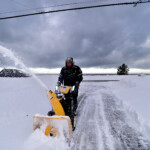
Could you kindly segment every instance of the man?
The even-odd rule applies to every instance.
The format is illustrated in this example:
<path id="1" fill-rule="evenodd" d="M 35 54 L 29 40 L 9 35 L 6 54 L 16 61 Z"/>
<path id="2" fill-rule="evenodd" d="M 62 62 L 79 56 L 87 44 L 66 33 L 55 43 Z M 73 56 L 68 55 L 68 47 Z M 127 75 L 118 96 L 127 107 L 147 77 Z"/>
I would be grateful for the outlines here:
<path id="1" fill-rule="evenodd" d="M 80 67 L 75 65 L 72 57 L 68 57 L 66 60 L 65 65 L 66 66 L 62 68 L 59 76 L 57 84 L 58 84 L 59 87 L 62 83 L 63 84 L 66 86 L 75 86 L 75 90 L 73 94 L 74 96 L 73 95 L 74 101 L 74 111 L 75 113 L 78 105 L 77 100 L 78 95 L 78 91 L 80 83 L 83 79 L 82 75 L 82 71 L 81 71 Z"/>

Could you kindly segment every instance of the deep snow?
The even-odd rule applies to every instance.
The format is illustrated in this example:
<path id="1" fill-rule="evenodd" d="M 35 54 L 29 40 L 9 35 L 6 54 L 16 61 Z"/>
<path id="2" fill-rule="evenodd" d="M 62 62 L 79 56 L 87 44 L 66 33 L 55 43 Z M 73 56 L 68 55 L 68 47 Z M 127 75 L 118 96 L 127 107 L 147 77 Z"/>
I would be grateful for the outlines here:
<path id="1" fill-rule="evenodd" d="M 38 113 L 45 115 L 51 108 L 47 96 L 45 89 L 38 84 L 32 77 L 28 78 L 0 78 L 0 133 L 0 149 L 5 150 L 21 150 L 19 149 L 28 150 L 40 150 L 38 149 L 48 150 L 63 149 L 61 150 L 72 149 L 101 149 L 99 150 L 108 149 L 113 150 L 122 148 L 127 149 L 126 143 L 138 150 L 137 144 L 141 144 L 143 149 L 149 149 L 150 133 L 150 111 L 149 109 L 150 103 L 149 99 L 150 95 L 150 76 L 85 76 L 84 80 L 119 80 L 121 81 L 101 82 L 82 82 L 80 87 L 77 126 L 76 130 L 73 135 L 71 147 L 64 143 L 64 138 L 54 139 L 50 137 L 45 137 L 41 131 L 37 130 L 33 133 L 33 116 Z M 46 86 L 54 90 L 57 79 L 57 75 L 44 75 L 39 77 L 46 85 Z M 132 133 L 129 139 L 128 133 Z M 129 144 L 127 140 L 129 140 L 133 143 Z M 119 139 L 120 136 L 122 140 Z"/>

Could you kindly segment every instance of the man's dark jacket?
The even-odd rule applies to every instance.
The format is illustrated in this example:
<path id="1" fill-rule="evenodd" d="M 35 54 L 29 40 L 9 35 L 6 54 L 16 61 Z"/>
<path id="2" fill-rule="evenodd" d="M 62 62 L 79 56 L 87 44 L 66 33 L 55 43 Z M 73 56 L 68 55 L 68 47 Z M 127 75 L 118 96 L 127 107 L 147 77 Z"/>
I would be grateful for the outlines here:
<path id="1" fill-rule="evenodd" d="M 72 86 L 76 84 L 77 82 L 80 83 L 83 79 L 82 75 L 82 71 L 81 71 L 80 67 L 79 67 L 75 65 L 71 66 L 73 67 L 66 67 L 66 66 L 62 68 L 60 73 L 59 78 L 58 80 L 62 83 L 64 83 L 64 85 L 68 86 Z"/>

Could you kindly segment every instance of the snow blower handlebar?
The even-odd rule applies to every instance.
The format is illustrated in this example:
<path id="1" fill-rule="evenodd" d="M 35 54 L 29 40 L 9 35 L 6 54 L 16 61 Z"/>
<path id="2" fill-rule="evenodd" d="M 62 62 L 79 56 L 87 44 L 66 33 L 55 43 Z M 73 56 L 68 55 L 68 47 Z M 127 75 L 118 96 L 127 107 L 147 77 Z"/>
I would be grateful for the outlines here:
<path id="1" fill-rule="evenodd" d="M 61 98 L 61 99 L 65 98 L 64 94 L 68 94 L 70 92 L 71 93 L 75 90 L 75 86 L 70 87 L 72 86 L 56 86 L 55 91 L 57 98 Z"/>

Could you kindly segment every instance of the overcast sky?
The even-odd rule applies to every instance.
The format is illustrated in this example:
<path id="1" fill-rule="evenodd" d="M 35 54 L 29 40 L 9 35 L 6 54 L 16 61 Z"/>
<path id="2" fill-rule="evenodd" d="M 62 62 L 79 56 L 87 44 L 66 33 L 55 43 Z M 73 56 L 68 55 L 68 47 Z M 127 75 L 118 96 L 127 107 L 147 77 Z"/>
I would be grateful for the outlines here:
<path id="1" fill-rule="evenodd" d="M 111 68 L 116 68 L 123 63 L 125 63 L 131 68 L 137 68 L 150 69 L 150 4 L 141 4 L 136 7 L 130 6 L 123 6 L 99 8 L 58 13 L 34 16 L 0 21 L 0 43 L 16 52 L 26 65 L 30 67 L 57 68 L 63 66 L 66 58 L 70 56 L 74 57 L 75 63 L 80 66 L 86 68 L 90 67 Z M 0 0 L 0 12 L 4 12 L 44 6 L 48 6 L 56 3 L 54 0 L 53 1 L 43 0 L 16 0 L 25 6 L 16 3 L 11 0 Z M 13 63 L 0 56 L 0 63 L 1 67 Z M 29 13 L 27 12 L 19 12 L 21 13 L 0 14 L 0 17 L 5 16 L 23 13 Z M 61 4 L 64 2 L 60 0 L 57 2 Z M 115 2 L 110 0 L 109 2 Z M 44 10 L 50 10 L 49 8 Z"/>

